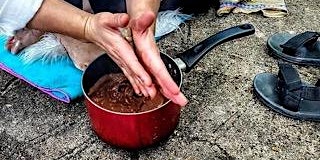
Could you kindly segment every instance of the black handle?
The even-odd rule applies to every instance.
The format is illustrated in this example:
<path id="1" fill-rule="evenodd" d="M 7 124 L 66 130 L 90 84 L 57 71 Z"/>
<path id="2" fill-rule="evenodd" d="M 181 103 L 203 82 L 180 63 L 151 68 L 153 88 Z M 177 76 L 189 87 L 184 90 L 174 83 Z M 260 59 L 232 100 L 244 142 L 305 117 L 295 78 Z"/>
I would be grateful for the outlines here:
<path id="1" fill-rule="evenodd" d="M 250 35 L 255 33 L 255 29 L 253 25 L 251 24 L 243 24 L 241 25 L 235 26 L 224 30 L 217 33 L 204 40 L 203 41 L 184 52 L 177 55 L 177 57 L 181 59 L 186 65 L 185 72 L 189 72 L 198 62 L 207 53 L 212 49 L 222 43 L 230 41 L 234 39 L 239 38 Z"/>

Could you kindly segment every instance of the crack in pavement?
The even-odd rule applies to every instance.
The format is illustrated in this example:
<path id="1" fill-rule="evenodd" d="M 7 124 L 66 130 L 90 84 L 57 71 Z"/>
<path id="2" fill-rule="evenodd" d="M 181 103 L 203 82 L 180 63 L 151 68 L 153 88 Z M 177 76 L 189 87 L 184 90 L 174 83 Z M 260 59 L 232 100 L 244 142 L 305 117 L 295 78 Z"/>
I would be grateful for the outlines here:
<path id="1" fill-rule="evenodd" d="M 229 117 L 217 127 L 214 129 L 212 133 L 216 133 L 218 130 L 224 126 L 226 126 L 224 125 L 239 113 L 239 111 L 237 111 Z"/>
<path id="2" fill-rule="evenodd" d="M 53 159 L 55 160 L 59 160 L 63 158 L 69 159 L 74 158 L 74 155 L 77 155 L 83 151 L 91 146 L 90 144 L 92 144 L 98 141 L 97 140 L 95 137 L 89 137 L 89 138 L 80 144 L 73 148 L 69 150 L 64 154 L 56 158 Z"/>
<path id="3" fill-rule="evenodd" d="M 1 91 L 0 97 L 1 96 L 3 96 L 13 88 L 13 85 L 20 81 L 20 80 L 16 78 L 13 78 L 11 79 L 5 84 L 3 88 L 2 87 L 0 91 Z"/>
<path id="4" fill-rule="evenodd" d="M 226 156 L 224 157 L 219 157 L 217 158 L 230 160 L 235 160 L 236 158 L 232 156 L 223 148 L 217 143 L 214 143 L 216 144 L 214 145 L 218 147 L 221 152 L 222 150 L 222 153 Z"/>
<path id="5" fill-rule="evenodd" d="M 26 141 L 28 143 L 38 144 L 45 141 L 47 139 L 51 137 L 55 136 L 60 133 L 63 133 L 60 131 L 67 130 L 66 128 L 73 126 L 77 123 L 75 122 L 64 123 L 62 122 L 61 124 L 57 125 L 56 126 L 52 128 L 48 131 L 36 137 Z"/>
<path id="6" fill-rule="evenodd" d="M 237 159 L 236 158 L 232 156 L 215 141 L 213 142 L 209 140 L 205 139 L 201 139 L 200 137 L 193 137 L 189 140 L 191 140 L 191 142 L 198 142 L 209 143 L 210 146 L 217 146 L 221 152 L 224 156 L 219 156 L 216 158 L 222 159 L 233 160 Z"/>
<path id="7" fill-rule="evenodd" d="M 66 123 L 66 121 L 61 121 L 61 123 L 55 125 L 51 127 L 50 127 L 49 131 L 43 133 L 38 136 L 35 137 L 26 141 L 27 143 L 31 143 L 33 142 L 35 144 L 42 142 L 43 142 L 43 139 L 47 139 L 58 134 L 59 133 L 64 130 L 68 130 L 70 126 L 71 127 L 78 124 L 77 122 L 80 122 L 77 120 L 81 119 L 85 119 L 83 118 L 87 115 L 83 114 L 79 116 L 77 116 L 77 119 L 75 119 Z M 48 123 L 44 123 L 33 127 L 40 127 L 49 124 L 51 124 L 49 121 Z M 52 133 L 53 134 L 48 134 L 48 133 Z M 47 137 L 42 137 L 45 136 Z M 36 140 L 39 139 L 41 140 Z M 37 142 L 38 141 L 40 142 Z"/>

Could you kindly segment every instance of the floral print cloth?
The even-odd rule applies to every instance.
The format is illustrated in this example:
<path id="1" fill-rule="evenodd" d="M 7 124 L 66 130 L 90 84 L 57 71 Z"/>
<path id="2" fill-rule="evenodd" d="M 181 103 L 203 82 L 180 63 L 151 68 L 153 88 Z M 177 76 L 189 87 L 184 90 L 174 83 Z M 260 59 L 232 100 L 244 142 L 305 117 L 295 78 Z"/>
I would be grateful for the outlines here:
<path id="1" fill-rule="evenodd" d="M 220 7 L 217 12 L 219 16 L 230 13 L 247 13 L 247 14 L 261 11 L 265 17 L 282 17 L 287 15 L 288 11 L 284 0 L 220 0 Z"/>

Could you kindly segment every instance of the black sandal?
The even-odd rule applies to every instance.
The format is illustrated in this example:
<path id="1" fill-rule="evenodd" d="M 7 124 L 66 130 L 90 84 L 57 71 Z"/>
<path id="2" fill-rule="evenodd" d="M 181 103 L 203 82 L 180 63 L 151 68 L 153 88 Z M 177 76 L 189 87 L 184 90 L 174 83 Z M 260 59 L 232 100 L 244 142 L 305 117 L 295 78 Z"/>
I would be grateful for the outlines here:
<path id="1" fill-rule="evenodd" d="M 297 71 L 289 64 L 283 63 L 279 63 L 279 69 L 278 76 L 270 73 L 262 73 L 255 76 L 253 84 L 255 93 L 259 99 L 267 106 L 279 113 L 285 116 L 296 119 L 303 120 L 307 120 L 320 121 L 320 78 L 314 86 L 301 82 L 300 78 Z"/>
<path id="2" fill-rule="evenodd" d="M 297 64 L 304 65 L 320 66 L 320 41 L 318 41 L 319 36 L 320 38 L 320 33 L 308 31 L 297 35 L 295 35 L 287 33 L 277 33 L 273 35 L 268 38 L 267 44 L 268 48 L 272 51 L 270 53 L 276 57 L 289 62 Z"/>

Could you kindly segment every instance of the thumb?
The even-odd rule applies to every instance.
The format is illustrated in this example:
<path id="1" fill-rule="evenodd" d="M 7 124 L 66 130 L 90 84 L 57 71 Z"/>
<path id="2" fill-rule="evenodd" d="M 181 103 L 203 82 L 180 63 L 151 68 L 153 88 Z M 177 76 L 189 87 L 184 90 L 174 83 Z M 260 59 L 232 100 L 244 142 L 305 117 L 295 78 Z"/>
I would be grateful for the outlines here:
<path id="1" fill-rule="evenodd" d="M 102 20 L 106 21 L 104 23 L 106 26 L 114 28 L 123 27 L 127 26 L 129 22 L 129 18 L 128 14 L 124 13 L 120 13 L 114 14 L 111 13 L 107 14 L 103 14 L 105 15 L 102 18 Z"/>

